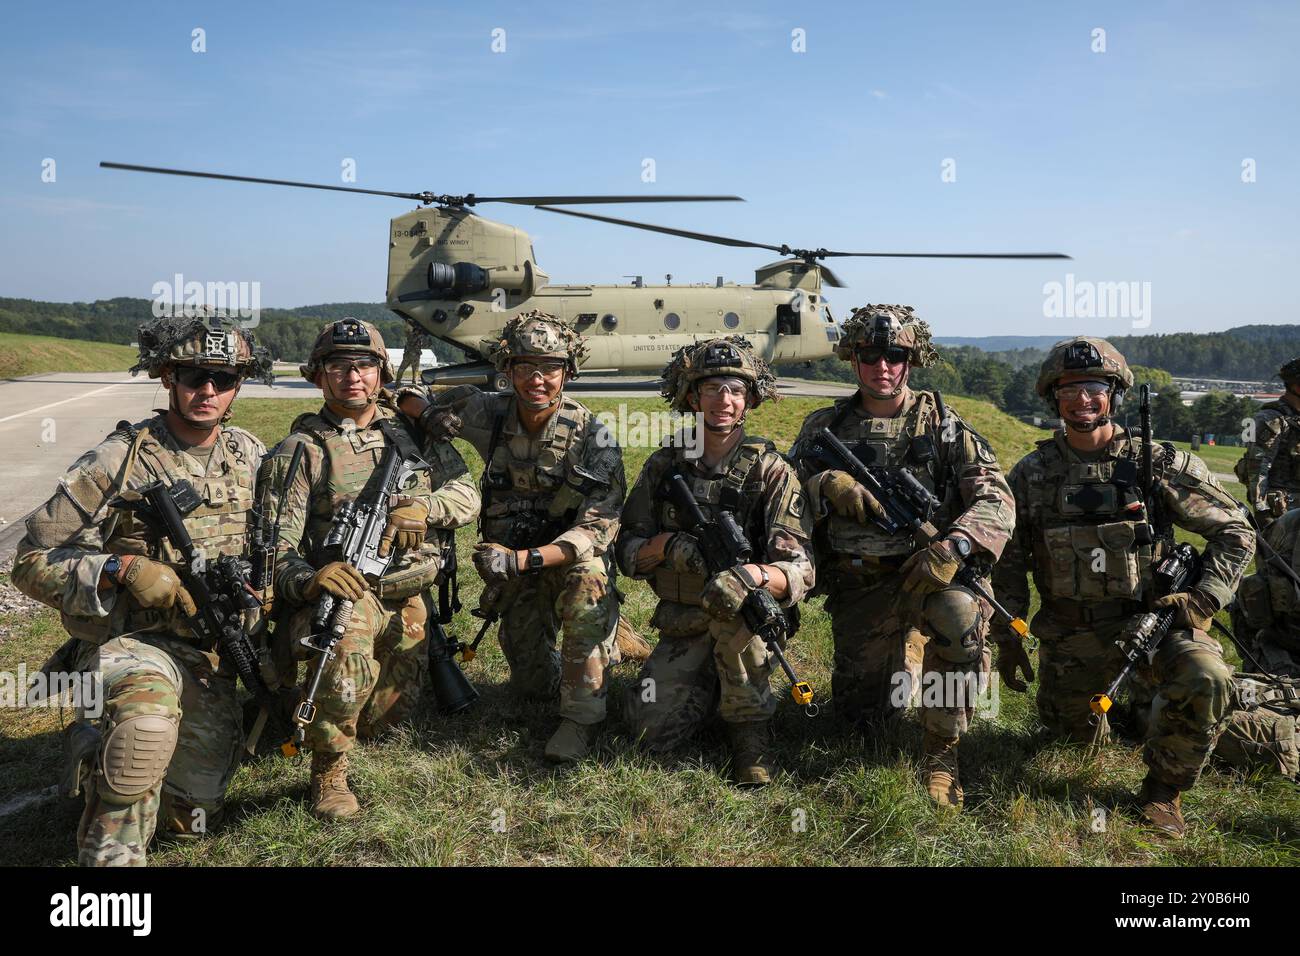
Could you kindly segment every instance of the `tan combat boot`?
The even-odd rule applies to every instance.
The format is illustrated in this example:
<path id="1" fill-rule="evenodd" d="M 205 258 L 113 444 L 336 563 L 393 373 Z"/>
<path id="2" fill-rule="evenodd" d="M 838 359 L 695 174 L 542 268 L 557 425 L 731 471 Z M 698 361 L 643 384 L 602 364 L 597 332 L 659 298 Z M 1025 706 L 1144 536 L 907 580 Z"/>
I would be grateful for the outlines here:
<path id="1" fill-rule="evenodd" d="M 1148 773 L 1138 794 L 1138 799 L 1142 806 L 1141 810 L 1143 818 L 1154 828 L 1175 839 L 1180 839 L 1185 836 L 1186 825 L 1182 814 L 1180 793 L 1176 788 L 1155 779 Z"/>
<path id="2" fill-rule="evenodd" d="M 588 753 L 598 730 L 599 724 L 583 725 L 569 718 L 563 718 L 559 726 L 549 740 L 545 748 L 544 755 L 547 760 L 554 763 L 574 763 L 582 760 Z"/>
<path id="3" fill-rule="evenodd" d="M 312 814 L 319 818 L 329 820 L 345 818 L 355 814 L 361 810 L 358 801 L 349 789 L 346 775 L 348 762 L 346 753 L 328 753 L 312 751 L 310 797 Z"/>
<path id="4" fill-rule="evenodd" d="M 732 750 L 733 777 L 736 784 L 744 786 L 760 786 L 770 784 L 776 768 L 771 756 L 770 726 L 767 720 L 738 723 L 726 723 Z"/>
<path id="5" fill-rule="evenodd" d="M 620 653 L 622 662 L 630 662 L 641 663 L 648 659 L 652 651 L 651 646 L 641 637 L 634 630 L 626 619 L 620 614 L 618 621 L 616 633 L 616 643 Z"/>
<path id="6" fill-rule="evenodd" d="M 923 747 L 924 755 L 922 773 L 930 798 L 936 807 L 960 810 L 963 805 L 964 796 L 959 777 L 959 763 L 957 749 L 959 737 L 945 738 L 926 731 Z"/>

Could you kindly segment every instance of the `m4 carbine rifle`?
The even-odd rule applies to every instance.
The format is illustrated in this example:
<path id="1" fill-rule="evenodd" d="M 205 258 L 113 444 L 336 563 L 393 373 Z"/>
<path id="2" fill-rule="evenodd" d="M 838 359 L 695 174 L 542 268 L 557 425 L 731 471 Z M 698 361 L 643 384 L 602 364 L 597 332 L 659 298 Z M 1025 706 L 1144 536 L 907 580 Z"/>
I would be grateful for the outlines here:
<path id="1" fill-rule="evenodd" d="M 721 510 L 716 523 L 705 516 L 682 474 L 674 473 L 668 478 L 667 495 L 684 521 L 686 531 L 696 537 L 708 571 L 712 575 L 749 563 L 753 553 L 749 541 L 730 511 Z M 799 679 L 783 653 L 782 645 L 790 635 L 789 619 L 772 594 L 764 587 L 756 587 L 749 591 L 740 609 L 740 615 L 747 628 L 765 643 L 790 681 L 792 699 L 804 707 L 808 716 L 815 716 L 818 710 L 811 685 Z"/>
<path id="2" fill-rule="evenodd" d="M 817 461 L 845 471 L 866 488 L 874 502 L 870 510 L 875 524 L 888 534 L 910 533 L 917 544 L 923 547 L 943 536 L 929 520 L 929 515 L 941 504 L 928 489 L 910 472 L 902 468 L 867 467 L 829 428 L 823 427 L 806 446 L 806 454 Z M 1030 636 L 1028 625 L 1023 619 L 1011 614 L 984 585 L 970 565 L 964 565 L 953 579 L 979 596 L 991 606 L 997 618 L 1022 639 Z"/>

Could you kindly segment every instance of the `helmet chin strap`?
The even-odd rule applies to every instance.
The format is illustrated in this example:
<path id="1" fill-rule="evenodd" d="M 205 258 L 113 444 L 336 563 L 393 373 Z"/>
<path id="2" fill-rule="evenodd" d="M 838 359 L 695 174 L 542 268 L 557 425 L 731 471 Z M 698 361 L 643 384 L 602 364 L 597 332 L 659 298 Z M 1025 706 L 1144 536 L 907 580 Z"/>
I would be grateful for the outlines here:
<path id="1" fill-rule="evenodd" d="M 377 385 L 375 389 L 364 398 L 346 399 L 339 398 L 335 395 L 331 384 L 327 388 L 326 405 L 336 405 L 347 410 L 356 411 L 362 410 L 376 403 L 383 385 Z M 326 381 L 330 382 L 327 376 Z"/>
<path id="2" fill-rule="evenodd" d="M 1099 416 L 1091 422 L 1074 421 L 1066 417 L 1060 410 L 1059 399 L 1056 403 L 1056 410 L 1066 427 L 1082 433 L 1091 432 L 1112 422 L 1109 410 L 1116 404 L 1116 389 L 1113 384 L 1107 394 L 1108 398 L 1108 413 Z"/>
<path id="3" fill-rule="evenodd" d="M 212 431 L 229 420 L 233 415 L 233 403 L 238 394 L 239 389 L 242 385 L 242 381 L 237 385 L 230 405 L 217 422 L 198 421 L 187 416 L 181 412 L 177 399 L 176 382 L 173 374 L 168 374 L 168 380 L 171 387 L 167 388 L 169 397 L 168 402 L 168 410 L 175 415 L 188 426 L 198 431 Z"/>

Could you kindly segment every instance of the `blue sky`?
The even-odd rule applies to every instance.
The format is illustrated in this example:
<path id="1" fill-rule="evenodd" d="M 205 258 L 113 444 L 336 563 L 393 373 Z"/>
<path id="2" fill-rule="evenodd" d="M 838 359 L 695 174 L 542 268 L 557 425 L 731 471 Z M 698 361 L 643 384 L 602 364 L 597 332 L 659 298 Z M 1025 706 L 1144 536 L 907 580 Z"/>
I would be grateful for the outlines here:
<path id="1" fill-rule="evenodd" d="M 865 302 L 908 302 L 943 335 L 1076 333 L 1079 320 L 1044 318 L 1044 284 L 1051 281 L 1150 282 L 1151 332 L 1222 329 L 1235 324 L 1300 322 L 1293 276 L 1297 271 L 1300 5 L 1279 3 L 895 3 L 881 4 L 544 4 L 22 4 L 8 7 L 0 53 L 0 295 L 62 300 L 150 295 L 152 284 L 181 271 L 188 279 L 260 282 L 263 307 L 384 297 L 387 220 L 413 207 L 406 201 L 98 170 L 100 159 L 339 184 L 342 160 L 356 160 L 358 187 L 438 192 L 736 192 L 748 203 L 603 207 L 602 212 L 766 242 L 867 251 L 1064 251 L 1074 263 L 841 260 L 835 267 L 850 287 L 832 292 L 837 312 Z M 750 280 L 770 253 L 735 250 L 499 205 L 478 210 L 531 232 L 541 265 L 555 281 L 612 283 L 637 272 L 649 281 Z M 1096 321 L 1102 335 L 1131 333 L 1128 319 Z M 207 53 L 191 52 L 193 28 L 205 30 Z M 655 159 L 656 182 L 642 183 L 642 159 Z M 56 182 L 41 182 L 43 159 L 56 160 Z M 806 53 L 791 51 L 793 29 L 806 31 Z M 1256 160 L 1256 182 L 1240 181 L 1245 158 Z M 506 52 L 491 52 L 493 29 L 505 30 Z M 1094 28 L 1105 29 L 1106 52 L 1092 52 Z M 955 160 L 956 182 L 941 181 L 944 160 Z"/>

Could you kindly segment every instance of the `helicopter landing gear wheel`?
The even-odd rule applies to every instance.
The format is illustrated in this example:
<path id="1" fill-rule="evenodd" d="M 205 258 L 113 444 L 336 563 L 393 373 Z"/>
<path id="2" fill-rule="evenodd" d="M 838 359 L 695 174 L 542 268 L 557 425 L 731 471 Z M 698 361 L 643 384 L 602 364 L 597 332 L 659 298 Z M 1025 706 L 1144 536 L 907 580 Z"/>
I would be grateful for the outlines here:
<path id="1" fill-rule="evenodd" d="M 512 390 L 511 381 L 509 377 L 503 372 L 497 372 L 491 380 L 493 390 L 497 392 L 508 392 Z"/>

